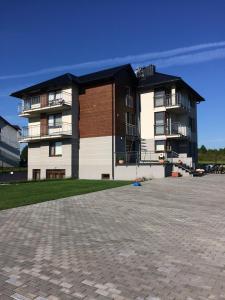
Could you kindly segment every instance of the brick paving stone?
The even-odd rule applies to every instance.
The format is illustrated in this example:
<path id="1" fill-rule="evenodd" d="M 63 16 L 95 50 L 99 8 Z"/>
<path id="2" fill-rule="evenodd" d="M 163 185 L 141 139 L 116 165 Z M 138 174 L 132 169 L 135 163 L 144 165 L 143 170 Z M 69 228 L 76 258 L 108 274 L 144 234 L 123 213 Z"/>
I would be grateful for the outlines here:
<path id="1" fill-rule="evenodd" d="M 8 299 L 25 300 L 74 300 L 78 299 L 117 300 L 195 300 L 212 299 L 225 300 L 225 254 L 224 250 L 225 238 L 225 175 L 209 175 L 202 178 L 170 178 L 154 180 L 145 183 L 140 187 L 127 186 L 109 190 L 7 210 L 0 212 L 0 300 Z"/>

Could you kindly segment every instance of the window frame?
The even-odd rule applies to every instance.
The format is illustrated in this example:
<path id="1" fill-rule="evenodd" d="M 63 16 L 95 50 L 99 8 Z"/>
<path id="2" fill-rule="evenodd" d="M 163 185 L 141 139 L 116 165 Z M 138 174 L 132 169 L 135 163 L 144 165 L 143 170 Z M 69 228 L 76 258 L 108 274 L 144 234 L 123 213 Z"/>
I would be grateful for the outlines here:
<path id="1" fill-rule="evenodd" d="M 165 135 L 166 133 L 166 127 L 165 129 L 166 123 L 166 113 L 165 111 L 162 111 L 158 112 L 154 112 L 154 132 L 155 136 L 161 135 Z M 157 114 L 163 114 L 163 123 L 161 124 L 157 124 L 156 122 L 156 118 Z M 158 133 L 156 132 L 156 128 L 157 126 L 162 127 L 163 127 L 163 133 Z"/>
<path id="2" fill-rule="evenodd" d="M 56 114 L 52 114 L 48 115 L 48 127 L 51 128 L 61 128 L 62 126 L 62 113 L 58 113 Z M 56 123 L 56 117 L 59 116 L 60 114 L 61 121 L 60 123 Z M 51 125 L 49 121 L 50 121 L 50 117 L 53 117 L 53 124 Z"/>
<path id="3" fill-rule="evenodd" d="M 165 105 L 165 101 L 166 91 L 164 90 L 160 90 L 158 91 L 154 91 L 154 107 L 156 108 L 160 107 L 164 107 Z M 157 95 L 155 94 L 159 93 L 157 94 L 162 93 L 163 95 L 162 100 L 163 98 L 163 104 L 161 105 L 156 105 Z M 158 99 L 162 99 L 160 98 L 158 97 Z"/>
<path id="4" fill-rule="evenodd" d="M 165 152 L 166 148 L 166 140 L 155 140 L 155 152 L 158 153 Z M 164 145 L 164 150 L 157 150 L 157 142 L 162 142 Z"/>
<path id="5" fill-rule="evenodd" d="M 62 141 L 52 141 L 50 142 L 49 143 L 49 157 L 62 157 L 62 151 L 63 153 L 62 149 L 63 151 L 62 147 L 63 145 Z M 61 147 L 61 154 L 56 154 L 56 144 L 58 143 L 62 144 L 60 145 Z M 52 151 L 53 148 L 53 153 Z"/>

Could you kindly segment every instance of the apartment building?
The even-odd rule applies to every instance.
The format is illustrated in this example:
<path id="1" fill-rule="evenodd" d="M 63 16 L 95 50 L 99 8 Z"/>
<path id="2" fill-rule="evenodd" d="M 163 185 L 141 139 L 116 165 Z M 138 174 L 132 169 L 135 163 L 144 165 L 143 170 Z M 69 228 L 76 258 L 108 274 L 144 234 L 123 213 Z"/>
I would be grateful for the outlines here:
<path id="1" fill-rule="evenodd" d="M 7 120 L 0 116 L 0 167 L 11 167 L 18 166 L 20 161 L 20 154 L 18 138 L 19 140 L 19 132 L 20 128 L 18 126 L 10 124 Z"/>
<path id="2" fill-rule="evenodd" d="M 160 164 L 158 158 L 160 152 L 169 157 L 173 153 L 192 162 L 196 160 L 197 143 L 196 120 L 196 102 L 204 100 L 180 78 L 155 72 L 153 65 L 137 70 L 136 74 L 129 64 L 77 77 L 68 73 L 16 92 L 10 95 L 22 99 L 19 111 L 19 116 L 28 118 L 28 126 L 22 129 L 21 143 L 28 142 L 28 179 L 62 178 L 66 177 L 100 179 L 132 179 L 137 176 L 154 177 L 163 177 L 169 174 L 172 167 L 172 164 Z M 166 102 L 170 94 L 170 102 L 179 98 L 179 103 L 175 101 L 173 106 L 169 107 Z M 188 108 L 182 106 L 184 101 Z M 190 135 L 191 125 L 193 134 Z M 183 97 L 176 96 L 181 93 Z M 160 101 L 165 101 L 160 106 Z"/>
<path id="3" fill-rule="evenodd" d="M 150 66 L 137 70 L 139 99 L 141 108 L 140 115 L 142 149 L 155 153 L 164 153 L 169 158 L 173 157 L 173 161 L 181 161 L 190 167 L 195 167 L 197 163 L 197 104 L 205 100 L 180 77 L 155 72 L 155 66 L 151 65 Z"/>

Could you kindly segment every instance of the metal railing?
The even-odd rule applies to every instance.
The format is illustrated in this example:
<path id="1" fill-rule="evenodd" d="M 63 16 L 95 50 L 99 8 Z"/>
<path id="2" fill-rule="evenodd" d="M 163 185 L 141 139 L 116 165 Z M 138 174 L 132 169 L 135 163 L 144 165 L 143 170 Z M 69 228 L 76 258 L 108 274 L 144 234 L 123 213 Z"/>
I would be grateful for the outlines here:
<path id="1" fill-rule="evenodd" d="M 159 161 L 158 157 L 159 155 L 159 154 L 152 151 L 129 151 L 125 152 L 117 152 L 116 155 L 116 161 L 118 165 L 129 164 L 137 164 L 154 163 L 158 163 Z"/>
<path id="2" fill-rule="evenodd" d="M 175 93 L 177 94 L 166 94 L 163 96 L 154 96 L 154 106 L 157 107 L 165 106 L 166 107 L 171 107 L 180 106 L 185 108 L 189 110 L 190 110 L 190 102 L 183 98 L 181 94 Z M 160 105 L 157 105 L 157 100 L 159 101 Z"/>
<path id="3" fill-rule="evenodd" d="M 49 95 L 46 96 L 48 97 L 46 103 L 41 103 L 40 96 L 36 97 L 32 97 L 28 100 L 24 100 L 23 103 L 19 104 L 18 107 L 18 112 L 19 114 L 24 113 L 31 110 L 36 110 L 40 108 L 46 108 L 56 106 L 60 106 L 67 105 L 71 106 L 72 104 L 72 94 L 64 91 L 59 94 L 57 99 L 49 99 Z M 39 98 L 39 102 L 38 100 Z"/>
<path id="4" fill-rule="evenodd" d="M 72 135 L 72 124 L 63 122 L 64 123 L 61 123 L 53 125 L 31 125 L 23 127 L 22 130 L 21 134 L 20 141 L 26 139 L 30 139 L 49 136 L 66 135 Z"/>
<path id="5" fill-rule="evenodd" d="M 134 136 L 138 136 L 138 130 L 137 125 L 132 124 L 128 123 L 126 123 L 126 135 Z"/>
<path id="6" fill-rule="evenodd" d="M 190 137 L 191 135 L 191 128 L 186 125 L 181 123 L 175 122 L 172 123 L 167 125 L 167 124 L 158 125 L 154 125 L 155 129 L 155 135 L 165 135 L 169 136 L 174 135 L 178 135 L 186 137 Z"/>
<path id="7" fill-rule="evenodd" d="M 153 151 L 143 150 L 139 150 L 141 151 L 136 151 L 116 152 L 115 155 L 116 163 L 117 165 L 136 164 L 140 165 L 145 164 L 154 163 L 158 163 L 162 160 L 159 158 L 160 154 Z M 173 151 L 172 151 L 168 153 L 166 152 L 162 152 L 165 162 L 173 163 L 173 160 L 177 158 L 180 155 Z"/>

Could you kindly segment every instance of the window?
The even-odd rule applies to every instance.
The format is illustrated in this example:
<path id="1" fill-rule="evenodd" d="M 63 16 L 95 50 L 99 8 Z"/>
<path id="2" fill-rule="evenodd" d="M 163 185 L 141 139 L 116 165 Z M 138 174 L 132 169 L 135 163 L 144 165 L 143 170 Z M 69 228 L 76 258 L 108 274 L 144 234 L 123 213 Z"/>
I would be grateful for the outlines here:
<path id="1" fill-rule="evenodd" d="M 101 179 L 104 180 L 109 180 L 110 178 L 110 174 L 101 174 Z"/>
<path id="2" fill-rule="evenodd" d="M 133 108 L 134 106 L 134 100 L 131 94 L 131 90 L 130 87 L 126 87 L 125 90 L 125 96 L 126 94 L 125 99 L 125 103 L 126 107 L 128 107 Z"/>
<path id="3" fill-rule="evenodd" d="M 48 120 L 48 126 L 51 127 L 55 128 L 56 127 L 61 127 L 62 125 L 62 114 L 56 114 L 52 115 L 49 115 Z"/>
<path id="4" fill-rule="evenodd" d="M 51 142 L 49 145 L 49 156 L 62 156 L 62 142 Z"/>
<path id="5" fill-rule="evenodd" d="M 165 134 L 165 112 L 156 112 L 155 115 L 155 135 L 161 135 Z"/>
<path id="6" fill-rule="evenodd" d="M 40 180 L 40 169 L 33 169 L 33 180 Z"/>
<path id="7" fill-rule="evenodd" d="M 31 98 L 32 104 L 39 104 L 40 102 L 40 96 L 34 96 Z"/>
<path id="8" fill-rule="evenodd" d="M 155 92 L 154 95 L 154 106 L 156 107 L 160 107 L 166 105 L 164 104 L 165 100 L 165 91 L 157 91 L 159 92 Z"/>
<path id="9" fill-rule="evenodd" d="M 60 91 L 53 91 L 55 92 L 50 92 L 48 96 L 49 104 L 53 105 L 58 103 L 59 100 L 62 99 L 62 92 Z"/>
<path id="10" fill-rule="evenodd" d="M 65 176 L 65 169 L 47 169 L 46 172 L 46 179 L 63 179 Z"/>
<path id="11" fill-rule="evenodd" d="M 128 124 L 132 124 L 135 125 L 135 117 L 134 113 L 130 112 L 126 112 L 126 121 Z"/>
<path id="12" fill-rule="evenodd" d="M 24 110 L 33 109 L 31 108 L 36 108 L 40 107 L 40 96 L 33 96 L 31 97 L 30 97 L 24 100 Z"/>
<path id="13" fill-rule="evenodd" d="M 165 150 L 165 141 L 163 140 L 156 140 L 155 143 L 155 151 L 158 152 L 164 152 Z"/>

